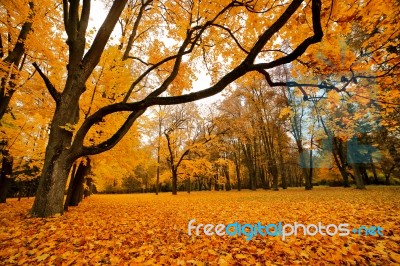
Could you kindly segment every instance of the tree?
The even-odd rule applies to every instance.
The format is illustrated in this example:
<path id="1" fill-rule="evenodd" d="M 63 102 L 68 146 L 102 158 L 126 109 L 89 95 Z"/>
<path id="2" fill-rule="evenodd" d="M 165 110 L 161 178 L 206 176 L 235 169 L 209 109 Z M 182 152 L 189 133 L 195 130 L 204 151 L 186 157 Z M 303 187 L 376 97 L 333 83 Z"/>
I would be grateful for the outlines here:
<path id="1" fill-rule="evenodd" d="M 23 183 L 32 177 L 32 171 L 27 171 L 28 167 L 31 170 L 41 165 L 39 158 L 32 156 L 32 149 L 38 155 L 37 147 L 26 149 L 30 137 L 30 129 L 34 135 L 38 127 L 46 127 L 45 122 L 37 118 L 45 112 L 25 112 L 29 109 L 34 109 L 40 105 L 41 96 L 35 94 L 43 88 L 35 83 L 31 83 L 35 78 L 35 70 L 30 64 L 38 58 L 51 61 L 55 58 L 53 49 L 46 49 L 42 43 L 49 43 L 52 38 L 61 37 L 56 34 L 43 30 L 52 27 L 57 28 L 58 22 L 55 18 L 59 13 L 56 4 L 49 1 L 38 2 L 26 0 L 28 1 L 0 1 L 0 15 L 2 19 L 0 23 L 0 128 L 0 139 L 8 142 L 8 146 L 4 148 L 14 157 L 15 177 L 14 181 L 18 182 L 19 188 L 22 189 Z M 17 149 L 24 145 L 23 152 Z M 57 58 L 63 57 L 57 54 Z M 29 150 L 28 154 L 24 153 Z"/>
<path id="2" fill-rule="evenodd" d="M 195 153 L 199 158 L 203 157 L 202 150 L 206 144 L 216 139 L 218 135 L 223 134 L 223 131 L 217 132 L 215 124 L 211 121 L 204 123 L 200 122 L 199 115 L 196 106 L 193 104 L 186 104 L 178 106 L 171 112 L 168 123 L 164 131 L 167 143 L 166 143 L 168 150 L 167 161 L 171 171 L 172 185 L 172 194 L 176 196 L 178 188 L 177 181 L 178 183 L 178 176 L 180 173 L 179 169 L 184 160 L 190 160 L 189 157 L 191 153 Z"/>
<path id="3" fill-rule="evenodd" d="M 26 58 L 25 52 L 26 48 L 25 43 L 28 36 L 32 28 L 33 20 L 35 14 L 33 1 L 28 1 L 28 10 L 24 4 L 18 4 L 11 0 L 11 3 L 7 3 L 4 10 L 2 10 L 3 15 L 8 16 L 8 29 L 12 29 L 10 12 L 15 7 L 11 7 L 8 5 L 15 5 L 25 17 L 16 39 L 14 39 L 16 32 L 9 31 L 7 35 L 7 43 L 3 43 L 2 33 L 0 36 L 0 56 L 1 60 L 0 69 L 1 73 L 0 90 L 0 120 L 2 119 L 8 108 L 11 99 L 17 88 L 17 83 L 18 71 L 21 71 L 24 66 L 24 62 Z M 5 5 L 2 0 L 1 5 Z M 7 15 L 3 14 L 7 12 Z"/>
<path id="4" fill-rule="evenodd" d="M 71 129 L 79 120 L 79 100 L 85 89 L 85 85 L 98 63 L 112 31 L 128 0 L 118 0 L 114 1 L 106 18 L 89 48 L 85 50 L 88 21 L 90 14 L 90 0 L 84 0 L 81 8 L 78 0 L 63 0 L 63 8 L 65 29 L 67 34 L 68 56 L 67 74 L 63 91 L 57 91 L 50 78 L 41 73 L 46 85 L 56 104 L 56 108 L 52 119 L 49 140 L 38 190 L 32 210 L 33 216 L 46 217 L 63 211 L 63 194 L 70 168 L 77 158 L 101 153 L 110 149 L 118 143 L 137 119 L 152 105 L 170 105 L 194 101 L 219 93 L 230 84 L 247 73 L 253 71 L 263 71 L 295 60 L 306 51 L 309 46 L 320 41 L 323 35 L 321 24 L 321 1 L 313 0 L 311 5 L 302 6 L 303 1 L 295 0 L 284 5 L 273 3 L 266 6 L 256 1 L 244 2 L 237 1 L 201 3 L 187 2 L 183 7 L 174 2 L 162 3 L 155 2 L 153 6 L 149 6 L 153 1 L 143 1 L 134 20 L 134 25 L 139 25 L 143 34 L 136 34 L 139 27 L 134 27 L 131 35 L 138 45 L 145 45 L 152 49 L 148 55 L 148 62 L 136 56 L 132 59 L 144 65 L 145 69 L 132 84 L 123 101 L 102 107 L 85 119 L 75 131 Z M 221 49 L 228 44 L 235 51 L 232 62 L 233 67 L 222 74 L 217 59 L 212 69 L 214 82 L 209 88 L 187 94 L 179 95 L 186 86 L 191 72 L 189 66 L 183 59 L 191 57 L 195 58 L 205 51 L 204 58 L 226 55 Z M 311 16 L 313 28 L 303 27 L 309 36 L 302 41 L 294 43 L 298 46 L 291 52 L 268 62 L 259 63 L 254 60 L 265 54 L 265 47 L 274 41 L 277 37 L 276 33 L 287 25 L 294 26 L 297 22 L 293 18 L 301 15 L 300 6 Z M 130 113 L 125 121 L 110 138 L 98 144 L 88 146 L 84 144 L 84 139 L 91 128 L 107 116 L 119 112 Z M 146 43 L 153 35 L 145 31 L 153 28 L 148 26 L 150 22 L 154 23 L 160 21 L 158 26 L 170 25 L 168 35 L 174 38 L 179 45 L 172 53 L 166 48 L 161 48 L 160 43 L 156 41 L 150 46 Z M 255 35 L 243 29 L 239 30 L 240 37 L 234 34 L 237 20 L 244 16 L 235 16 L 235 14 L 246 13 L 249 26 L 253 23 L 260 23 L 264 27 L 258 28 Z M 131 92 L 139 85 L 146 86 L 143 82 L 153 74 L 155 84 L 148 84 L 147 96 L 132 102 Z M 128 42 L 125 51 L 139 55 Z M 277 18 L 272 22 L 266 18 L 268 13 Z M 166 12 L 167 16 L 163 16 L 165 8 L 171 12 Z M 168 91 L 169 96 L 160 96 Z M 182 18 L 178 22 L 175 17 Z"/>

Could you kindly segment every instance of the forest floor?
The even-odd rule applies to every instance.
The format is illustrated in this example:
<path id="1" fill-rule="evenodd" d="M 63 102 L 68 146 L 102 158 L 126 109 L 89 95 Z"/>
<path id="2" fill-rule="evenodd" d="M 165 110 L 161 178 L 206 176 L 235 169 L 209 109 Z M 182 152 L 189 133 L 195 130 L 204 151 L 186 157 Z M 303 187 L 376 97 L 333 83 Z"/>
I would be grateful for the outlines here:
<path id="1" fill-rule="evenodd" d="M 23 199 L 19 202 L 15 199 L 8 199 L 6 204 L 0 204 L 0 265 L 126 265 L 328 265 L 398 265 L 400 261 L 400 187 L 369 187 L 363 191 L 352 188 L 317 188 L 312 191 L 306 191 L 300 188 L 275 191 L 265 191 L 193 192 L 189 194 L 181 191 L 176 197 L 166 192 L 157 196 L 152 194 L 110 195 L 94 195 L 86 199 L 77 207 L 73 207 L 64 215 L 45 219 L 31 218 L 28 213 L 34 200 Z M 264 225 L 271 223 L 293 224 L 297 222 L 305 225 L 321 223 L 325 226 L 329 224 L 349 224 L 349 230 L 363 225 L 367 227 L 375 226 L 383 228 L 382 235 L 369 236 L 352 232 L 346 236 L 323 236 L 319 234 L 314 236 L 294 235 L 288 236 L 283 240 L 281 236 L 257 235 L 246 241 L 246 235 L 237 236 L 217 235 L 207 236 L 201 227 L 200 236 L 195 236 L 196 229 L 191 229 L 192 235 L 188 236 L 188 222 L 193 219 L 197 220 L 192 223 L 194 227 L 200 224 L 260 223 Z"/>

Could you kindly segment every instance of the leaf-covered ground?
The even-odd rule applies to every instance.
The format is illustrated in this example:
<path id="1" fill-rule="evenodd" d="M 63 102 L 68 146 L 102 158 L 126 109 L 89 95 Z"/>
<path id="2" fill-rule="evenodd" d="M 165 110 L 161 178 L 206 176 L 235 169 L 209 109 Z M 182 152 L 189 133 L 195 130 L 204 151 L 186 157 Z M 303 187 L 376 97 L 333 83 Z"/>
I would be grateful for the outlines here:
<path id="1" fill-rule="evenodd" d="M 177 197 L 169 194 L 153 195 L 95 195 L 83 201 L 81 205 L 71 209 L 65 215 L 46 219 L 30 218 L 28 212 L 33 200 L 23 199 L 19 202 L 10 198 L 7 204 L 0 205 L 0 265 L 100 265 L 104 264 L 119 265 L 293 265 L 394 265 L 400 264 L 400 187 L 372 187 L 365 191 L 339 188 L 317 188 L 312 191 L 305 191 L 301 189 L 289 189 L 285 191 L 265 191 L 195 192 L 189 195 L 182 192 Z M 383 236 L 361 236 L 354 234 L 345 237 L 335 236 L 290 236 L 284 241 L 281 237 L 257 236 L 248 242 L 244 236 L 207 236 L 203 233 L 199 236 L 189 236 L 187 232 L 188 222 L 195 218 L 197 223 L 229 224 L 238 221 L 242 223 L 292 223 L 296 222 L 307 224 L 314 223 L 333 224 L 348 223 L 352 227 L 363 225 L 384 227 Z"/>

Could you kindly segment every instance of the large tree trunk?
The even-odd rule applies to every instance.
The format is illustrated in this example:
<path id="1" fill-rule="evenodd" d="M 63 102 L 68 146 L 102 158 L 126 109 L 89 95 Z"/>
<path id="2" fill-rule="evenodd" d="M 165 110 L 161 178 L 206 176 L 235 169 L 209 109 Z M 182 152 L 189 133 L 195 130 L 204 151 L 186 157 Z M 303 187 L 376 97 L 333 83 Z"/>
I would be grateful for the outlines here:
<path id="1" fill-rule="evenodd" d="M 6 200 L 9 188 L 12 182 L 12 179 L 10 178 L 4 177 L 2 174 L 0 181 L 0 203 L 6 203 Z"/>
<path id="2" fill-rule="evenodd" d="M 1 89 L 0 90 L 0 121 L 4 115 L 7 111 L 8 107 L 12 97 L 15 92 L 15 89 L 10 89 L 7 93 L 3 92 L 5 90 Z M 6 79 L 2 79 L 1 83 L 6 83 L 5 80 Z M 5 87 L 7 85 L 0 85 L 1 87 Z"/>
<path id="3" fill-rule="evenodd" d="M 90 15 L 90 1 L 84 1 L 81 11 L 79 13 L 79 1 L 64 1 L 64 21 L 66 32 L 68 36 L 67 42 L 69 49 L 69 56 L 67 68 L 68 72 L 66 83 L 62 92 L 58 92 L 38 66 L 34 64 L 35 68 L 43 78 L 49 91 L 56 103 L 56 108 L 52 120 L 48 144 L 46 148 L 45 159 L 39 184 L 34 203 L 31 212 L 33 216 L 40 217 L 48 217 L 59 213 L 63 213 L 64 192 L 70 169 L 74 161 L 82 155 L 82 145 L 73 151 L 71 147 L 72 135 L 71 126 L 76 124 L 79 119 L 79 98 L 85 90 L 85 84 L 93 70 L 98 63 L 103 52 L 104 48 L 125 5 L 127 0 L 120 1 L 114 1 L 107 16 L 86 55 L 85 50 L 86 41 L 85 37 Z"/>
<path id="4" fill-rule="evenodd" d="M 187 179 L 187 191 L 190 195 L 191 191 L 191 180 L 190 175 Z"/>
<path id="5" fill-rule="evenodd" d="M 357 189 L 365 189 L 365 185 L 362 178 L 359 167 L 360 166 L 356 163 L 355 162 L 354 153 L 352 152 L 348 152 L 349 161 L 352 162 L 348 164 L 352 167 L 354 173 L 354 177 Z"/>
<path id="6" fill-rule="evenodd" d="M 283 156 L 283 147 L 282 138 L 281 134 L 278 134 L 278 152 L 277 150 L 279 157 L 279 170 L 281 177 L 282 187 L 283 189 L 287 189 L 287 178 L 285 168 L 285 164 Z"/>
<path id="7" fill-rule="evenodd" d="M 264 167 L 260 166 L 258 169 L 261 182 L 262 186 L 262 188 L 266 190 L 269 189 L 267 183 L 266 176 L 265 172 Z"/>
<path id="8" fill-rule="evenodd" d="M 368 174 L 366 170 L 366 165 L 364 163 L 360 163 L 359 165 L 358 163 L 358 166 L 362 179 L 364 183 L 364 184 L 368 185 L 370 184 L 370 180 Z"/>
<path id="9" fill-rule="evenodd" d="M 390 173 L 386 174 L 385 172 L 385 185 L 390 185 Z"/>
<path id="10" fill-rule="evenodd" d="M 237 182 L 237 187 L 238 191 L 241 191 L 241 176 L 240 165 L 239 163 L 235 163 L 236 172 Z"/>
<path id="11" fill-rule="evenodd" d="M 72 160 L 68 159 L 65 155 L 61 156 L 53 156 L 49 161 L 49 159 L 45 161 L 44 169 L 41 177 L 33 206 L 31 212 L 33 216 L 38 217 L 46 217 L 54 215 L 63 213 L 63 207 L 65 187 L 67 181 L 70 168 L 72 165 Z"/>
<path id="12" fill-rule="evenodd" d="M 339 139 L 333 136 L 332 141 L 333 141 L 332 154 L 334 158 L 335 163 L 339 170 L 343 178 L 343 186 L 346 187 L 350 187 L 349 180 L 349 176 L 346 167 L 347 162 L 345 160 L 346 157 L 344 155 L 343 146 L 343 142 Z"/>
<path id="13" fill-rule="evenodd" d="M 215 191 L 219 191 L 219 176 L 220 175 L 216 174 L 214 176 L 214 189 Z"/>
<path id="14" fill-rule="evenodd" d="M 304 151 L 301 140 L 296 140 L 296 143 L 298 148 L 300 164 L 301 171 L 305 182 L 305 189 L 307 190 L 311 190 L 312 188 L 311 173 L 312 175 L 312 168 L 309 169 L 311 171 L 307 171 L 308 169 L 308 166 L 306 162 L 306 159 Z"/>
<path id="15" fill-rule="evenodd" d="M 249 180 L 248 187 L 252 190 L 256 190 L 256 162 L 254 154 L 256 154 L 255 153 L 253 145 L 247 143 L 242 145 L 244 156 L 245 154 L 245 159 L 246 165 L 248 169 L 249 176 Z"/>
<path id="16" fill-rule="evenodd" d="M 238 191 L 240 191 L 242 188 L 242 181 L 240 177 L 240 171 L 241 155 L 240 157 L 241 149 L 241 144 L 239 140 L 238 143 L 236 151 L 233 154 L 235 161 L 235 168 L 236 172 L 237 186 Z"/>
<path id="17" fill-rule="evenodd" d="M 158 195 L 159 191 L 159 187 L 160 171 L 160 147 L 158 147 L 157 150 L 157 166 L 156 179 L 155 190 L 155 194 Z"/>
<path id="18" fill-rule="evenodd" d="M 65 189 L 71 167 L 76 158 L 73 157 L 69 149 L 71 144 L 72 136 L 72 132 L 69 131 L 64 127 L 68 124 L 73 125 L 77 120 L 79 95 L 73 95 L 69 96 L 72 98 L 68 103 L 61 101 L 57 107 L 52 121 L 48 144 L 46 149 L 45 160 L 38 188 L 33 206 L 31 212 L 34 217 L 46 217 L 58 214 L 62 214 L 64 210 L 63 206 Z"/>
<path id="19" fill-rule="evenodd" d="M 371 162 L 371 168 L 374 178 L 374 184 L 379 184 L 379 182 L 375 166 L 373 162 Z"/>

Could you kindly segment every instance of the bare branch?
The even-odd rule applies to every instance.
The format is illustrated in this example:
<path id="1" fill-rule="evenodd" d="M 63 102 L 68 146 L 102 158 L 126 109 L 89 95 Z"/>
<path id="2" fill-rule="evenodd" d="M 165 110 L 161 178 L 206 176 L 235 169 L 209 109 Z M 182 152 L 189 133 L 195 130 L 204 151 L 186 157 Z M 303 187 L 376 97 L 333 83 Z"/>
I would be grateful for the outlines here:
<path id="1" fill-rule="evenodd" d="M 263 48 L 267 42 L 271 39 L 272 36 L 276 33 L 286 24 L 289 19 L 295 12 L 299 7 L 303 1 L 301 0 L 294 0 L 288 7 L 282 15 L 260 36 L 258 40 L 253 47 L 248 55 L 245 60 L 249 63 L 253 63 L 257 56 Z M 320 20 L 320 12 L 321 4 L 320 0 L 313 0 L 313 16 Z M 316 11 L 319 14 L 315 14 Z M 314 27 L 314 31 L 316 30 Z M 322 29 L 321 32 L 322 34 Z"/>

